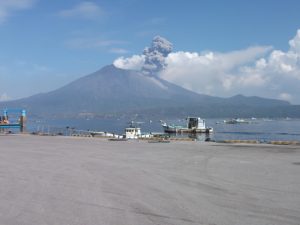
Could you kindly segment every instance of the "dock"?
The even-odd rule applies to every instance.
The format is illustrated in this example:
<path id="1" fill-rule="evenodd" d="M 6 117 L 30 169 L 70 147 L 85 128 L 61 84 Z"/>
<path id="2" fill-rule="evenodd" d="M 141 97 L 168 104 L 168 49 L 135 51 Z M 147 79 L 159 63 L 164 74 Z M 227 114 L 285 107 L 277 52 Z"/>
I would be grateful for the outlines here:
<path id="1" fill-rule="evenodd" d="M 12 128 L 13 129 L 18 129 L 22 132 L 24 131 L 26 119 L 26 110 L 22 109 L 4 109 L 3 112 L 3 116 L 0 116 L 0 130 L 3 129 L 3 130 Z M 15 113 L 19 114 L 17 121 L 11 122 L 9 118 L 9 113 Z"/>

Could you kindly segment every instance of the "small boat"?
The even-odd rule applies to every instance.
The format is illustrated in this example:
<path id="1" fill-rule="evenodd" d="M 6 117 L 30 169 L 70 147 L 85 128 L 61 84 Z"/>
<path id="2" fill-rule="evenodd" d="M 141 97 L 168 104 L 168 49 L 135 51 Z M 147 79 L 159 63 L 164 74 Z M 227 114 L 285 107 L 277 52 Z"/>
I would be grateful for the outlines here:
<path id="1" fill-rule="evenodd" d="M 106 137 L 119 139 L 124 137 L 122 136 L 114 133 L 99 131 L 89 131 L 90 135 L 93 137 Z"/>
<path id="2" fill-rule="evenodd" d="M 150 138 L 154 136 L 150 133 L 151 134 L 142 134 L 141 132 L 141 128 L 137 127 L 138 123 L 139 124 L 143 122 L 137 122 L 131 121 L 129 124 L 131 125 L 127 128 L 125 128 L 125 133 L 124 138 L 129 139 L 133 139 L 146 138 Z"/>
<path id="3" fill-rule="evenodd" d="M 243 119 L 237 118 L 233 118 L 235 119 L 225 120 L 224 119 L 224 123 L 227 124 L 247 124 L 250 122 Z"/>
<path id="4" fill-rule="evenodd" d="M 187 125 L 186 127 L 175 125 L 168 125 L 166 122 L 162 121 L 161 120 L 161 124 L 163 128 L 165 133 L 209 133 L 213 132 L 213 128 L 211 127 L 206 127 L 205 124 L 205 120 L 204 120 L 199 117 L 188 117 L 187 120 Z"/>
<path id="5" fill-rule="evenodd" d="M 141 129 L 137 127 L 128 127 L 130 128 L 125 128 L 125 138 L 128 139 L 139 139 L 137 138 L 141 137 Z"/>

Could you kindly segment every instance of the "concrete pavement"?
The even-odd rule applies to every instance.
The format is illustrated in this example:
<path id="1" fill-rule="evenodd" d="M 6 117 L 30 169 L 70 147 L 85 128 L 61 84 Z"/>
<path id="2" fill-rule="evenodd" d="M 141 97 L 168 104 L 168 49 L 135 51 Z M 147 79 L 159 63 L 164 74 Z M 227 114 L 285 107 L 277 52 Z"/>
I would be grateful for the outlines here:
<path id="1" fill-rule="evenodd" d="M 151 143 L 141 141 L 113 142 L 107 140 L 92 138 L 64 137 L 47 137 L 24 135 L 0 136 L 0 224 L 7 225 L 148 225 L 160 224 L 165 225 L 235 225 L 259 224 L 264 225 L 300 225 L 300 146 L 286 146 L 206 143 L 192 142 Z"/>

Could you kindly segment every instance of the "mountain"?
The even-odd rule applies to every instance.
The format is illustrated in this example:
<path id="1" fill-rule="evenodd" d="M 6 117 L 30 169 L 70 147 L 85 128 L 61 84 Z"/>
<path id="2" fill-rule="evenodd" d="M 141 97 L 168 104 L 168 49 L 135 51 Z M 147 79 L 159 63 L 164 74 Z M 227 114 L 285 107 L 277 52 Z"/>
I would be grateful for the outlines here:
<path id="1" fill-rule="evenodd" d="M 75 116 L 86 113 L 91 113 L 99 115 L 112 114 L 124 114 L 137 113 L 171 116 L 177 116 L 182 114 L 189 115 L 197 113 L 199 115 L 207 117 L 240 116 L 250 113 L 252 117 L 262 113 L 266 114 L 277 111 L 284 108 L 287 112 L 290 104 L 284 101 L 254 97 L 247 97 L 239 95 L 229 98 L 212 97 L 212 96 L 198 94 L 156 77 L 144 75 L 142 72 L 129 70 L 119 69 L 112 65 L 109 65 L 96 72 L 78 79 L 67 85 L 51 92 L 36 95 L 23 99 L 2 103 L 0 104 L 0 108 L 9 107 L 25 108 L 31 115 L 48 117 L 55 116 Z"/>
<path id="2" fill-rule="evenodd" d="M 10 107 L 22 107 L 36 114 L 63 114 L 67 115 L 76 114 L 82 112 L 88 112 L 105 113 L 125 111 L 151 108 L 156 107 L 172 106 L 183 105 L 203 99 L 209 100 L 214 97 L 197 94 L 158 78 L 146 76 L 142 73 L 137 71 L 119 69 L 111 65 L 105 67 L 98 71 L 87 76 L 81 78 L 63 87 L 51 92 L 35 95 L 27 98 L 5 103 Z"/>
<path id="3" fill-rule="evenodd" d="M 247 97 L 242 95 L 236 95 L 225 100 L 225 102 L 237 104 L 236 105 L 244 106 L 243 105 L 247 106 L 262 107 L 268 107 L 285 106 L 289 106 L 290 104 L 289 102 L 275 99 L 270 99 L 254 96 Z"/>

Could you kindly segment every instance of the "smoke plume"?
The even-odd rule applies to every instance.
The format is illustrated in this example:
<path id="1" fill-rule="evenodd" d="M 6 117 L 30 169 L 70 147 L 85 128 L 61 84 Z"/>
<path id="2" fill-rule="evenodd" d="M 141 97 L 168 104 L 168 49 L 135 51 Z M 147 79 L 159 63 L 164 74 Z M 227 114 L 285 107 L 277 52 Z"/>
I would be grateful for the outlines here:
<path id="1" fill-rule="evenodd" d="M 155 76 L 166 67 L 166 63 L 165 59 L 172 51 L 173 46 L 172 45 L 169 41 L 162 37 L 158 36 L 157 36 L 153 38 L 152 42 L 151 47 L 147 47 L 144 49 L 143 54 L 145 56 L 145 60 L 144 64 L 142 68 L 143 73 L 144 73 L 151 76 Z"/>

